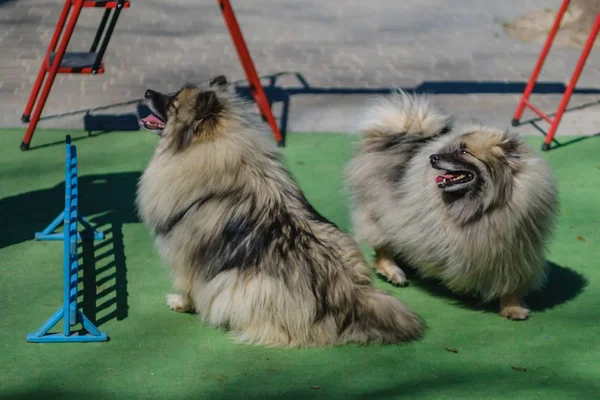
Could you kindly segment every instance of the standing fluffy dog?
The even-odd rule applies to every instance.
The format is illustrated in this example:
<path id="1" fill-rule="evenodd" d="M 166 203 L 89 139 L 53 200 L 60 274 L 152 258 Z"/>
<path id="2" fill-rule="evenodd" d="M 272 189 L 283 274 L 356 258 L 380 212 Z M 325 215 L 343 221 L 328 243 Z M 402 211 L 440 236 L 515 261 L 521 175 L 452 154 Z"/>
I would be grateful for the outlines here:
<path id="1" fill-rule="evenodd" d="M 514 134 L 478 125 L 456 132 L 452 131 L 450 117 L 429 104 L 426 99 L 399 93 L 383 99 L 368 110 L 363 127 L 363 137 L 358 153 L 348 166 L 347 175 L 354 202 L 353 224 L 359 239 L 376 249 L 376 270 L 397 285 L 404 285 L 406 276 L 393 260 L 400 260 L 417 269 L 422 275 L 439 278 L 449 289 L 458 293 L 476 293 L 485 301 L 500 299 L 500 314 L 510 319 L 526 319 L 530 311 L 521 302 L 523 294 L 542 285 L 545 275 L 545 243 L 551 234 L 557 210 L 556 182 L 549 166 Z"/>
<path id="2" fill-rule="evenodd" d="M 145 96 L 154 115 L 143 120 L 147 128 L 157 130 L 161 135 L 157 148 L 140 181 L 137 202 L 143 221 L 155 236 L 159 253 L 172 268 L 175 288 L 181 293 L 167 296 L 168 305 L 176 312 L 197 312 L 206 323 L 230 329 L 246 342 L 275 346 L 311 346 L 358 342 L 394 343 L 418 337 L 421 331 L 421 320 L 396 298 L 371 286 L 370 270 L 355 241 L 314 210 L 280 161 L 280 153 L 265 131 L 249 120 L 245 104 L 226 89 L 226 79 L 221 76 L 202 86 L 185 86 L 173 97 L 148 90 Z"/>

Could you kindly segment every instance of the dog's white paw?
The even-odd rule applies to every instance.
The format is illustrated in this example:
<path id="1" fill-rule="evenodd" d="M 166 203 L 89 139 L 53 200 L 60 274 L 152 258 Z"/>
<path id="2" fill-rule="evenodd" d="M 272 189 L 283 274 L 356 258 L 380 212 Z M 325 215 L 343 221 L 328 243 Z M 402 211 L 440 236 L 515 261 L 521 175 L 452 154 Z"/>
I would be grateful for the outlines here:
<path id="1" fill-rule="evenodd" d="M 530 313 L 529 309 L 519 306 L 507 306 L 502 309 L 500 313 L 501 316 L 511 320 L 524 320 L 528 318 Z"/>
<path id="2" fill-rule="evenodd" d="M 398 269 L 392 273 L 388 278 L 391 283 L 397 286 L 406 286 L 407 284 L 407 279 L 405 274 L 400 268 L 396 268 Z"/>
<path id="3" fill-rule="evenodd" d="M 392 262 L 386 260 L 386 261 L 378 263 L 377 268 L 377 272 L 385 277 L 391 283 L 397 286 L 407 286 L 407 279 L 405 273 L 396 265 Z"/>
<path id="4" fill-rule="evenodd" d="M 185 301 L 182 295 L 178 294 L 170 294 L 166 296 L 166 300 L 167 304 L 171 310 L 184 313 L 190 311 L 190 307 L 188 305 Z"/>

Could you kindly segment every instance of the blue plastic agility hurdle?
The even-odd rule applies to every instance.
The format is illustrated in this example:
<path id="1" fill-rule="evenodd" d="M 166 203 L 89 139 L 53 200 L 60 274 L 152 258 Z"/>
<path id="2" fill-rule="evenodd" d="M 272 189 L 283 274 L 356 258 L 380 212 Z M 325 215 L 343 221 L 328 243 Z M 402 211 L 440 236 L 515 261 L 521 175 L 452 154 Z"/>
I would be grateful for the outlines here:
<path id="1" fill-rule="evenodd" d="M 35 332 L 27 335 L 27 341 L 35 343 L 86 342 L 97 342 L 109 340 L 107 334 L 99 330 L 77 307 L 78 289 L 78 271 L 79 267 L 77 246 L 80 239 L 100 240 L 104 238 L 103 233 L 95 231 L 89 222 L 78 214 L 78 178 L 76 146 L 71 144 L 71 138 L 67 134 L 66 139 L 65 197 L 65 208 L 43 231 L 35 234 L 35 240 L 63 240 L 64 262 L 63 261 L 64 275 L 63 280 L 64 284 L 63 303 L 62 307 L 53 315 Z M 63 333 L 47 333 L 62 319 L 63 321 Z M 80 322 L 87 334 L 72 333 L 70 328 Z M 63 222 L 63 233 L 51 233 Z M 78 229 L 78 223 L 82 224 L 86 230 L 79 234 Z"/>

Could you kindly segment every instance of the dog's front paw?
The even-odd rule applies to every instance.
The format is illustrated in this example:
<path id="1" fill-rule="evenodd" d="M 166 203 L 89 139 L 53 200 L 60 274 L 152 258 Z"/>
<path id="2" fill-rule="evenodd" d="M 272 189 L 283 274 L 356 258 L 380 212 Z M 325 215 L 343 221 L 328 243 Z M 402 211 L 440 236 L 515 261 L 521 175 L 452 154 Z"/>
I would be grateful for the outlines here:
<path id="1" fill-rule="evenodd" d="M 166 296 L 166 300 L 167 304 L 171 310 L 178 312 L 184 313 L 193 311 L 189 304 L 188 305 L 183 296 L 179 294 L 170 294 Z"/>
<path id="2" fill-rule="evenodd" d="M 526 320 L 529 316 L 530 310 L 526 308 L 519 306 L 507 306 L 502 309 L 500 313 L 501 316 L 511 320 Z"/>
<path id="3" fill-rule="evenodd" d="M 408 282 L 405 274 L 402 270 L 393 260 L 385 249 L 376 249 L 375 262 L 375 268 L 377 273 L 385 277 L 391 283 L 397 286 L 406 286 Z"/>
<path id="4" fill-rule="evenodd" d="M 408 282 L 405 273 L 396 265 L 392 262 L 386 261 L 388 262 L 379 262 L 377 265 L 377 272 L 381 275 L 385 277 L 391 283 L 397 286 L 406 286 Z"/>

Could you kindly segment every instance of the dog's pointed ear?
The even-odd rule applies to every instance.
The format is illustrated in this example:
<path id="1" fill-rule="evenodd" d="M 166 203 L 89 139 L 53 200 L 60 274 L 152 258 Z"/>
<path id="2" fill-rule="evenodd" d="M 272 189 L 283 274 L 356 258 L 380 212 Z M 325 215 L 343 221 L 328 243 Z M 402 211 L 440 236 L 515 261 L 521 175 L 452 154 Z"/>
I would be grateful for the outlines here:
<path id="1" fill-rule="evenodd" d="M 223 106 L 219 100 L 216 92 L 212 90 L 206 90 L 198 93 L 196 97 L 195 112 L 195 121 L 185 129 L 182 130 L 176 135 L 177 139 L 176 146 L 178 150 L 183 150 L 191 145 L 195 138 L 201 135 L 210 135 L 219 118 L 219 113 L 223 110 Z"/>
<path id="2" fill-rule="evenodd" d="M 223 108 L 215 92 L 211 90 L 199 92 L 196 101 L 196 111 L 198 120 L 204 120 L 208 116 L 214 116 L 218 114 Z"/>
<path id="3" fill-rule="evenodd" d="M 511 171 L 518 171 L 520 167 L 521 163 L 522 140 L 517 134 L 508 132 L 504 134 L 503 140 L 499 143 L 498 147 L 501 149 L 504 159 Z"/>
<path id="4" fill-rule="evenodd" d="M 227 85 L 227 80 L 225 76 L 224 75 L 220 75 L 211 79 L 210 83 L 208 84 L 211 86 L 215 86 L 222 87 L 226 85 Z"/>
<path id="5" fill-rule="evenodd" d="M 519 149 L 521 145 L 521 140 L 516 133 L 506 132 L 503 137 L 503 139 L 500 143 L 499 146 L 503 152 L 506 157 L 511 158 L 519 158 Z"/>

